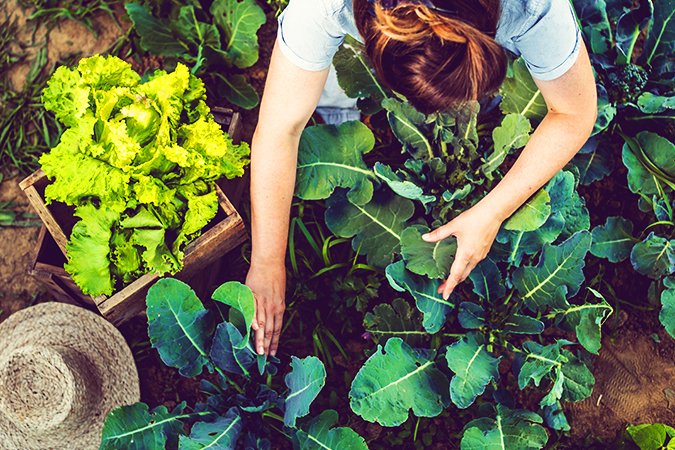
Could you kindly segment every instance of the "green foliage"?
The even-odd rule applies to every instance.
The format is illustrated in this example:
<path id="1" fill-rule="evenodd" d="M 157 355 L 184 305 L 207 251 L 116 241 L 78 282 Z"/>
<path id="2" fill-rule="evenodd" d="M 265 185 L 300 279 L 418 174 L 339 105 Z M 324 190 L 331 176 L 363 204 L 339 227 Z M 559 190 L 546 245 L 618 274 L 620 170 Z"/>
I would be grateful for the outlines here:
<path id="1" fill-rule="evenodd" d="M 306 416 L 309 412 L 309 406 L 314 400 L 325 384 L 326 374 L 323 364 L 317 357 L 308 357 L 301 360 L 292 356 L 291 365 L 292 371 L 285 376 L 285 381 L 290 391 L 285 401 L 285 410 L 284 423 L 290 427 L 295 427 L 297 418 Z"/>
<path id="2" fill-rule="evenodd" d="M 339 449 L 348 443 L 362 449 L 367 448 L 364 440 L 354 431 L 345 427 L 336 428 L 337 414 L 333 411 L 325 411 L 315 418 L 301 419 L 309 413 L 310 406 L 324 386 L 326 374 L 323 363 L 316 357 L 292 358 L 290 371 L 284 379 L 288 392 L 284 397 L 271 387 L 272 377 L 277 374 L 279 358 L 257 356 L 253 349 L 253 337 L 248 332 L 254 306 L 253 294 L 248 287 L 237 282 L 226 282 L 213 292 L 214 308 L 207 309 L 188 285 L 178 280 L 168 278 L 161 279 L 150 288 L 147 298 L 148 332 L 153 347 L 157 349 L 164 363 L 178 369 L 181 376 L 192 377 L 202 374 L 204 368 L 217 374 L 213 382 L 202 379 L 200 385 L 206 401 L 196 405 L 188 413 L 184 401 L 172 413 L 162 406 L 152 411 L 143 403 L 117 408 L 108 415 L 103 428 L 101 449 L 115 449 L 162 450 L 166 448 L 194 449 L 211 448 L 226 449 L 252 446 L 271 449 L 268 437 L 272 428 L 261 419 L 272 417 L 285 423 L 285 433 L 304 449 L 323 448 L 317 443 L 336 444 Z M 248 371 L 257 362 L 260 376 L 266 375 L 267 383 Z M 229 317 L 216 325 L 216 321 Z"/>
<path id="3" fill-rule="evenodd" d="M 627 426 L 626 431 L 634 443 L 642 450 L 658 450 L 664 448 L 671 448 L 673 443 L 675 443 L 675 428 L 664 424 L 646 424 Z"/>
<path id="4" fill-rule="evenodd" d="M 474 420 L 467 424 L 461 442 L 461 450 L 497 449 L 504 450 L 517 448 L 525 450 L 534 449 L 541 449 L 546 444 L 548 437 L 545 429 L 540 425 L 543 421 L 539 415 L 525 410 L 513 410 L 497 403 L 495 419 L 485 417 Z"/>
<path id="5" fill-rule="evenodd" d="M 672 277 L 667 277 L 664 281 L 665 288 L 661 295 L 661 301 L 662 307 L 659 316 L 659 320 L 671 337 L 675 337 L 675 279 Z"/>
<path id="6" fill-rule="evenodd" d="M 155 13 L 147 3 L 125 3 L 126 12 L 134 25 L 133 29 L 138 36 L 138 46 L 145 52 L 164 57 L 170 65 L 184 63 L 191 67 L 191 73 L 210 78 L 209 88 L 238 106 L 248 109 L 255 107 L 259 101 L 258 94 L 242 74 L 237 73 L 236 69 L 248 68 L 256 63 L 259 56 L 257 34 L 259 29 L 266 21 L 266 17 L 262 9 L 255 0 L 217 0 L 204 7 L 199 1 L 186 5 L 172 4 L 168 15 Z M 220 73 L 227 69 L 227 78 Z"/>
<path id="7" fill-rule="evenodd" d="M 353 381 L 349 395 L 352 410 L 366 420 L 386 426 L 394 426 L 402 424 L 408 417 L 410 408 L 417 417 L 434 417 L 440 414 L 448 402 L 448 381 L 446 376 L 434 365 L 434 352 L 416 350 L 410 347 L 399 338 L 394 337 L 387 340 L 383 353 L 380 345 L 359 371 Z"/>
<path id="8" fill-rule="evenodd" d="M 40 158 L 42 168 L 51 182 L 45 190 L 46 202 L 58 201 L 75 207 L 75 215 L 81 219 L 75 226 L 68 243 L 68 263 L 65 267 L 85 294 L 108 295 L 146 273 L 175 273 L 181 269 L 184 249 L 216 215 L 218 204 L 213 182 L 222 176 L 230 178 L 242 175 L 249 151 L 246 144 L 236 146 L 214 121 L 206 104 L 203 83 L 180 64 L 172 74 L 157 70 L 145 83 L 127 62 L 114 57 L 94 56 L 82 59 L 74 70 L 61 65 L 54 73 L 43 92 L 43 104 L 67 127 L 58 144 Z"/>
<path id="9" fill-rule="evenodd" d="M 364 439 L 351 429 L 347 427 L 335 427 L 338 421 L 338 413 L 333 410 L 325 410 L 318 416 L 310 420 L 303 428 L 298 430 L 295 436 L 299 450 L 306 450 L 331 449 L 338 450 L 363 450 L 368 448 Z"/>
<path id="10" fill-rule="evenodd" d="M 427 242 L 422 239 L 422 235 L 431 231 L 425 227 L 414 226 L 405 229 L 400 235 L 401 251 L 402 256 L 406 263 L 406 268 L 416 274 L 426 276 L 433 279 L 446 278 L 450 267 L 454 259 L 457 249 L 457 244 L 456 239 L 450 238 L 436 242 Z"/>
<path id="11" fill-rule="evenodd" d="M 354 121 L 344 123 L 338 126 L 326 125 L 320 125 L 309 128 L 301 136 L 297 169 L 298 173 L 296 188 L 296 194 L 300 199 L 311 200 L 327 199 L 337 187 L 350 188 L 349 199 L 359 206 L 368 202 L 372 196 L 373 188 L 372 182 L 373 174 L 367 167 L 362 158 L 364 154 L 372 150 L 375 142 L 372 132 L 361 122 Z M 331 148 L 330 152 L 324 151 Z"/>
<path id="12" fill-rule="evenodd" d="M 478 395 L 482 394 L 489 383 L 498 379 L 499 375 L 498 369 L 499 359 L 491 355 L 487 350 L 482 336 L 470 333 L 460 340 L 448 347 L 445 355 L 449 368 L 454 374 L 450 384 L 450 395 L 454 404 L 461 408 L 467 408 L 473 403 Z"/>

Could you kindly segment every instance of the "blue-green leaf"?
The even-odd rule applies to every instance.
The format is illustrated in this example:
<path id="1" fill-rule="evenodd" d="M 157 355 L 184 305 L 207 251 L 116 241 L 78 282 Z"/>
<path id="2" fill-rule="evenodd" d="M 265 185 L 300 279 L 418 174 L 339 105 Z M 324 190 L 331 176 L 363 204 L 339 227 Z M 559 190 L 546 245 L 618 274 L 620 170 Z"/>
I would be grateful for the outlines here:
<path id="1" fill-rule="evenodd" d="M 372 335 L 376 343 L 386 340 L 391 337 L 399 337 L 405 341 L 408 345 L 415 346 L 420 345 L 425 337 L 430 335 L 421 327 L 420 322 L 419 312 L 411 307 L 408 302 L 400 298 L 396 298 L 390 303 L 382 303 L 375 306 L 372 312 L 366 313 L 363 322 L 365 331 Z"/>
<path id="2" fill-rule="evenodd" d="M 185 436 L 181 436 L 179 440 L 179 450 L 200 450 L 204 449 L 223 450 L 227 450 L 234 449 L 241 433 L 243 428 L 243 421 L 236 407 L 231 407 L 224 416 L 218 417 L 215 420 L 207 422 L 198 422 L 193 425 L 189 437 Z"/>
<path id="3" fill-rule="evenodd" d="M 249 370 L 256 362 L 257 356 L 248 345 L 242 348 L 237 348 L 236 344 L 241 342 L 248 343 L 243 338 L 239 330 L 232 323 L 224 322 L 217 326 L 210 352 L 210 358 L 216 366 L 225 371 L 231 373 L 246 376 L 250 375 Z"/>
<path id="4" fill-rule="evenodd" d="M 361 205 L 367 203 L 372 195 L 373 188 L 371 180 L 374 176 L 361 157 L 373 149 L 375 142 L 373 134 L 361 121 L 350 121 L 337 125 L 319 125 L 308 127 L 303 131 L 299 145 L 298 156 L 296 190 L 295 194 L 301 199 L 310 200 L 327 199 L 337 187 L 350 189 L 349 198 L 355 203 Z"/>
<path id="5" fill-rule="evenodd" d="M 488 257 L 479 263 L 469 275 L 469 277 L 473 285 L 473 292 L 483 299 L 489 304 L 493 304 L 498 300 L 504 297 L 506 289 L 502 280 L 502 275 L 499 269 L 493 260 Z"/>
<path id="6" fill-rule="evenodd" d="M 436 242 L 427 242 L 422 239 L 422 235 L 429 232 L 429 228 L 421 226 L 413 226 L 405 229 L 401 234 L 401 253 L 406 263 L 406 268 L 412 272 L 419 275 L 424 275 L 434 279 L 446 278 L 454 259 L 457 249 L 457 240 L 452 236 Z"/>
<path id="7" fill-rule="evenodd" d="M 669 240 L 663 237 L 656 235 L 652 230 L 646 238 L 636 244 L 631 251 L 630 258 L 632 264 L 636 271 L 653 279 L 657 279 L 675 272 L 675 239 Z"/>
<path id="8" fill-rule="evenodd" d="M 430 159 L 434 157 L 433 149 L 430 141 L 425 133 L 420 127 L 424 124 L 426 117 L 412 106 L 408 103 L 402 102 L 393 98 L 387 98 L 382 102 L 382 106 L 387 110 L 387 115 L 391 129 L 394 134 L 403 145 L 406 150 L 416 158 L 425 158 Z"/>
<path id="9" fill-rule="evenodd" d="M 440 414 L 449 403 L 448 388 L 448 381 L 444 374 L 436 368 L 434 361 L 435 352 L 412 349 L 399 338 L 390 338 L 385 345 L 383 354 L 381 344 L 365 363 L 354 378 L 349 395 L 351 409 L 365 420 L 378 423 L 383 426 L 397 426 L 408 420 L 410 408 L 417 417 L 434 417 Z"/>
<path id="10" fill-rule="evenodd" d="M 406 225 L 406 221 L 412 216 L 414 209 L 413 203 L 409 200 L 383 192 L 379 192 L 374 195 L 370 202 L 364 205 L 355 205 L 349 201 L 344 192 L 336 191 L 327 202 L 328 207 L 325 213 L 326 224 L 331 231 L 338 236 L 347 238 L 353 236 L 352 247 L 360 253 L 367 255 L 367 260 L 369 264 L 379 267 L 383 267 L 390 263 L 394 255 L 398 250 L 402 232 Z"/>
<path id="11" fill-rule="evenodd" d="M 607 259 L 614 264 L 622 261 L 629 257 L 632 248 L 636 241 L 632 234 L 633 228 L 632 222 L 628 219 L 622 217 L 613 216 L 608 217 L 604 225 L 596 226 L 592 231 L 592 244 L 590 250 L 591 254 L 598 257 Z"/>
<path id="12" fill-rule="evenodd" d="M 176 279 L 164 278 L 155 283 L 149 290 L 146 298 L 148 322 L 148 332 L 152 346 L 157 349 L 163 362 L 169 366 L 177 368 L 183 376 L 192 377 L 201 374 L 204 366 L 211 370 L 211 363 L 208 358 L 209 344 L 209 339 L 213 331 L 213 320 L 192 289 L 186 284 Z"/>
<path id="13" fill-rule="evenodd" d="M 527 306 L 531 311 L 539 311 L 552 302 L 555 298 L 556 291 L 565 285 L 568 295 L 572 296 L 576 294 L 584 280 L 583 268 L 585 264 L 584 259 L 590 247 L 591 241 L 591 234 L 587 231 L 579 231 L 558 246 L 545 245 L 537 266 L 520 266 L 513 274 L 513 283 Z"/>
<path id="14" fill-rule="evenodd" d="M 497 380 L 499 376 L 498 367 L 500 358 L 496 358 L 488 352 L 482 337 L 475 333 L 470 333 L 447 348 L 446 355 L 448 366 L 455 374 L 450 382 L 450 394 L 452 402 L 462 409 L 467 408 L 475 401 L 476 397 L 483 393 L 487 385 L 493 380 Z"/>
<path id="15" fill-rule="evenodd" d="M 617 22 L 615 36 L 617 52 L 617 64 L 624 65 L 630 63 L 632 58 L 632 54 L 640 32 L 643 29 L 650 23 L 653 17 L 654 7 L 651 0 L 643 0 L 639 2 L 639 7 L 631 10 L 622 15 Z"/>
<path id="16" fill-rule="evenodd" d="M 669 334 L 675 338 L 675 278 L 669 277 L 664 280 L 664 284 L 666 288 L 661 294 L 661 300 L 662 308 L 659 315 L 659 320 Z"/>
<path id="17" fill-rule="evenodd" d="M 184 425 L 182 421 L 194 416 L 193 414 L 182 414 L 183 403 L 174 412 L 170 413 L 165 406 L 160 406 L 151 411 L 146 403 L 137 403 L 132 405 L 119 407 L 109 413 L 105 420 L 102 432 L 100 450 L 116 450 L 120 449 L 131 450 L 164 450 L 168 442 L 177 441 L 179 435 L 184 433 L 183 429 Z"/>
<path id="18" fill-rule="evenodd" d="M 338 421 L 338 413 L 334 410 L 330 409 L 322 411 L 318 417 L 313 418 L 297 430 L 295 437 L 299 450 L 367 450 L 368 447 L 365 440 L 357 433 L 349 427 L 335 427 Z"/>
<path id="19" fill-rule="evenodd" d="M 526 66 L 525 62 L 522 58 L 518 58 L 512 64 L 513 75 L 505 79 L 500 91 L 503 97 L 500 107 L 504 114 L 518 114 L 524 116 L 531 121 L 538 122 L 543 118 L 548 111 L 546 104 L 542 95 L 532 78 Z"/>
<path id="20" fill-rule="evenodd" d="M 575 332 L 580 344 L 591 353 L 598 354 L 601 346 L 601 327 L 608 317 L 613 313 L 613 309 L 600 293 L 591 288 L 587 288 L 596 298 L 601 299 L 600 303 L 587 303 L 580 305 L 570 305 L 566 300 L 562 299 L 562 302 L 554 305 L 552 313 L 546 317 L 555 317 L 556 323 L 567 329 Z"/>
<path id="21" fill-rule="evenodd" d="M 231 281 L 223 284 L 216 289 L 212 295 L 213 300 L 220 302 L 231 307 L 230 314 L 230 322 L 236 325 L 240 318 L 244 320 L 242 326 L 239 330 L 243 337 L 240 342 L 233 342 L 234 347 L 238 349 L 244 348 L 248 343 L 250 334 L 250 330 L 255 314 L 255 300 L 251 289 L 247 286 L 239 282 Z M 235 320 L 233 317 L 237 311 L 241 315 Z"/>
<path id="22" fill-rule="evenodd" d="M 466 425 L 460 446 L 461 450 L 537 450 L 542 448 L 546 445 L 548 438 L 546 431 L 541 425 L 542 419 L 539 415 L 525 410 L 512 410 L 497 403 L 495 419 L 485 417 L 471 421 Z"/>
<path id="23" fill-rule="evenodd" d="M 427 332 L 432 334 L 438 332 L 445 322 L 446 317 L 450 310 L 454 308 L 454 295 L 448 300 L 444 300 L 441 295 L 437 291 L 438 286 L 436 282 L 423 277 L 417 276 L 411 273 L 407 270 L 403 261 L 396 261 L 398 262 L 388 265 L 385 271 L 386 276 L 392 288 L 400 292 L 408 291 L 416 301 L 417 308 L 424 314 L 423 325 Z"/>
<path id="24" fill-rule="evenodd" d="M 284 379 L 286 384 L 290 391 L 285 400 L 285 405 L 284 422 L 286 426 L 296 427 L 296 419 L 307 415 L 311 404 L 317 396 L 325 384 L 326 376 L 325 368 L 321 360 L 313 356 L 309 356 L 302 359 L 292 356 L 291 359 L 291 372 L 286 375 Z"/>

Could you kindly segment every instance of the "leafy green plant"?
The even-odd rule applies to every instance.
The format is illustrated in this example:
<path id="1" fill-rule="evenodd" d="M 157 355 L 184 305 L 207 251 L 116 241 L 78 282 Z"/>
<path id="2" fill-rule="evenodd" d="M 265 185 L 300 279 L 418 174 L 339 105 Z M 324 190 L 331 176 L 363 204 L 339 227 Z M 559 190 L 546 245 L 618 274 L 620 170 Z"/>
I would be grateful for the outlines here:
<path id="1" fill-rule="evenodd" d="M 337 126 L 318 125 L 306 129 L 300 143 L 296 196 L 306 200 L 326 200 L 325 223 L 337 237 L 349 239 L 371 266 L 381 267 L 391 287 L 413 299 L 421 318 L 401 298 L 378 306 L 363 321 L 371 337 L 384 343 L 369 358 L 354 379 L 350 393 L 351 409 L 365 419 L 394 427 L 407 421 L 411 409 L 417 417 L 434 417 L 453 404 L 458 409 L 470 408 L 480 397 L 494 398 L 496 414 L 466 425 L 461 448 L 481 448 L 508 438 L 521 448 L 542 448 L 549 439 L 542 423 L 555 430 L 569 430 L 561 403 L 589 398 L 595 381 L 583 353 L 599 353 L 602 325 L 614 308 L 592 287 L 583 289 L 585 259 L 594 243 L 588 210 L 576 187 L 592 174 L 572 164 L 555 176 L 503 225 L 488 256 L 471 274 L 472 291 L 462 286 L 446 301 L 437 292 L 438 279 L 446 277 L 457 247 L 453 237 L 435 245 L 422 241 L 421 234 L 444 223 L 476 203 L 499 181 L 512 161 L 511 153 L 526 144 L 532 129 L 547 113 L 543 99 L 521 60 L 516 60 L 501 91 L 502 101 L 470 104 L 459 110 L 425 116 L 378 84 L 357 42 L 348 38 L 336 57 L 338 78 L 345 91 L 358 98 L 363 111 L 374 114 L 369 123 L 388 123 L 405 157 L 385 163 L 380 145 L 367 127 L 355 121 Z M 509 377 L 500 376 L 499 365 L 504 358 L 513 360 L 518 389 L 542 389 L 539 414 L 518 410 L 502 394 Z M 552 338 L 546 327 L 576 334 L 577 342 Z"/>
<path id="2" fill-rule="evenodd" d="M 161 449 L 242 448 L 271 449 L 270 433 L 277 428 L 268 421 L 274 421 L 284 426 L 282 433 L 292 440 L 297 449 L 329 448 L 366 449 L 366 443 L 356 432 L 346 427 L 337 427 L 338 415 L 334 410 L 324 410 L 317 416 L 309 417 L 310 406 L 325 384 L 326 373 L 322 362 L 317 357 L 291 358 L 291 372 L 285 374 L 283 395 L 269 385 L 277 372 L 280 359 L 255 354 L 251 343 L 250 328 L 255 306 L 252 291 L 238 282 L 227 282 L 214 291 L 215 310 L 207 310 L 188 285 L 174 279 L 162 279 L 152 286 L 147 295 L 148 331 L 153 348 L 157 349 L 164 363 L 179 370 L 182 376 L 195 377 L 207 372 L 215 374 L 215 383 L 205 379 L 200 381 L 207 400 L 188 409 L 184 401 L 170 413 L 163 405 L 150 411 L 148 405 L 140 403 L 119 408 L 109 413 L 103 428 L 101 449 L 134 448 L 149 450 Z M 267 383 L 260 380 L 266 374 Z"/>
<path id="3" fill-rule="evenodd" d="M 126 3 L 125 8 L 139 38 L 138 44 L 143 51 L 163 57 L 171 64 L 181 62 L 191 67 L 191 72 L 209 80 L 209 84 L 213 83 L 215 94 L 225 96 L 231 103 L 246 109 L 254 108 L 260 102 L 257 92 L 237 69 L 245 69 L 255 64 L 258 59 L 258 48 L 257 31 L 266 21 L 266 16 L 255 0 L 218 0 L 208 3 L 193 2 L 188 5 L 172 5 L 167 15 L 161 8 L 155 8 L 156 12 L 146 3 Z"/>
<path id="4" fill-rule="evenodd" d="M 235 146 L 214 120 L 206 103 L 204 84 L 180 63 L 172 74 L 158 70 L 145 81 L 125 62 L 115 57 L 92 56 L 81 60 L 76 68 L 59 67 L 50 79 L 43 93 L 44 108 L 54 112 L 57 119 L 67 127 L 57 145 L 39 159 L 50 182 L 45 191 L 46 202 L 59 201 L 75 207 L 75 216 L 80 219 L 74 226 L 68 242 L 68 261 L 65 267 L 83 292 L 91 295 L 110 294 L 116 289 L 149 272 L 160 274 L 177 272 L 182 266 L 183 250 L 217 214 L 218 202 L 213 182 L 222 176 L 230 178 L 242 175 L 249 151 L 247 144 Z"/>
<path id="5" fill-rule="evenodd" d="M 675 443 L 675 428 L 664 424 L 643 424 L 628 426 L 626 432 L 633 442 L 642 450 L 649 450 L 670 449 Z"/>
<path id="6" fill-rule="evenodd" d="M 608 1 L 596 2 L 574 0 L 583 31 L 589 43 L 592 60 L 600 82 L 598 86 L 600 114 L 595 129 L 596 136 L 586 145 L 587 153 L 576 159 L 576 167 L 587 167 L 588 182 L 596 181 L 609 173 L 609 163 L 605 150 L 613 140 L 620 139 L 624 142 L 621 158 L 626 169 L 629 190 L 638 196 L 638 206 L 641 211 L 652 214 L 653 220 L 638 233 L 634 233 L 634 224 L 627 218 L 614 216 L 608 217 L 606 223 L 593 229 L 593 243 L 590 253 L 615 263 L 628 259 L 637 272 L 654 280 L 651 288 L 662 301 L 660 320 L 672 337 L 675 324 L 673 312 L 672 274 L 675 270 L 675 221 L 673 217 L 675 180 L 675 147 L 672 130 L 674 101 L 673 84 L 675 73 L 670 55 L 675 44 L 675 33 L 669 24 L 673 18 L 675 3 L 670 0 L 655 2 L 648 0 L 641 1 L 635 6 Z M 645 33 L 646 39 L 638 55 L 637 44 L 640 33 Z"/>

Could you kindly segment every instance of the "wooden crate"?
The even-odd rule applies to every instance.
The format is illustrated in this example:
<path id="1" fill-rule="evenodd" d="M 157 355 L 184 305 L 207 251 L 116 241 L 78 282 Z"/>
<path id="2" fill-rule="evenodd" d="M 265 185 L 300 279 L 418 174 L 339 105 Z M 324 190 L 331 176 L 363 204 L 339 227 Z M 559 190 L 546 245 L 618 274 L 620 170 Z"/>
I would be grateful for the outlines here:
<path id="1" fill-rule="evenodd" d="M 45 284 L 56 299 L 87 305 L 95 306 L 103 316 L 113 323 L 117 325 L 144 311 L 145 307 L 145 296 L 149 288 L 159 277 L 153 274 L 147 274 L 141 277 L 110 297 L 100 296 L 93 298 L 82 293 L 62 267 L 65 260 L 67 239 L 76 221 L 73 208 L 59 202 L 46 205 L 44 199 L 44 192 L 49 181 L 42 170 L 38 170 L 20 183 L 30 202 L 41 218 L 48 232 L 41 232 L 35 259 L 30 269 L 32 274 Z M 174 276 L 186 282 L 197 282 L 204 286 L 214 277 L 219 265 L 219 259 L 228 252 L 237 247 L 248 238 L 244 224 L 239 214 L 221 188 L 219 183 L 215 187 L 218 198 L 219 208 L 216 216 L 197 239 L 187 246 L 184 252 L 183 269 Z M 231 136 L 238 137 L 240 124 L 238 114 L 234 113 L 229 124 L 228 132 Z M 55 255 L 57 248 L 62 255 Z M 195 286 L 197 291 L 203 286 Z"/>

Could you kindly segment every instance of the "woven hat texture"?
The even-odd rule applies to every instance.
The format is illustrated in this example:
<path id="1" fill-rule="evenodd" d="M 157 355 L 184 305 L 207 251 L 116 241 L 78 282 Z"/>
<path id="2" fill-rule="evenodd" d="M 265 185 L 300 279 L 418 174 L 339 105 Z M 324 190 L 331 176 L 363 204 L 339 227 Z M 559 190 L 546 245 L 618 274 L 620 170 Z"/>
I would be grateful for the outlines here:
<path id="1" fill-rule="evenodd" d="M 87 450 L 99 448 L 101 431 L 106 415 L 115 407 L 136 403 L 140 398 L 139 380 L 132 354 L 123 337 L 115 327 L 101 317 L 83 308 L 61 303 L 50 302 L 36 305 L 13 314 L 0 324 L 0 450 L 20 450 L 69 449 Z"/>

